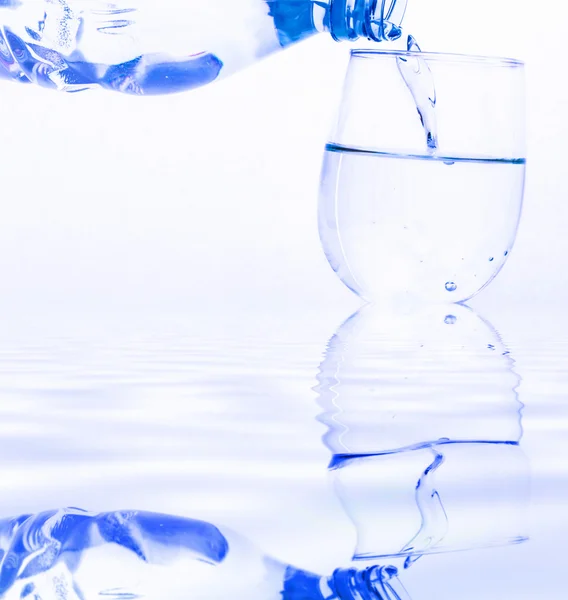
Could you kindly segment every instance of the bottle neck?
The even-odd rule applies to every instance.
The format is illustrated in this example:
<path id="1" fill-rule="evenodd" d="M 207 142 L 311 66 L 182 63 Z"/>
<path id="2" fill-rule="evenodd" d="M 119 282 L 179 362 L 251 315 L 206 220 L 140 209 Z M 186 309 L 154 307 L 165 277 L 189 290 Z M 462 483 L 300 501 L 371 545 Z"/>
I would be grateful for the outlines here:
<path id="1" fill-rule="evenodd" d="M 322 1 L 314 0 L 314 12 L 320 7 L 327 5 L 324 18 L 323 29 L 327 30 L 336 41 L 352 41 L 362 38 L 377 42 L 384 41 L 391 41 L 399 38 L 402 33 L 401 26 L 405 13 L 408 0 L 326 0 Z"/>
<path id="2" fill-rule="evenodd" d="M 363 570 L 349 569 L 338 569 L 329 577 L 322 577 L 314 574 L 289 567 L 286 572 L 282 600 L 410 600 L 408 594 L 398 579 L 398 570 L 394 567 L 378 567 L 374 566 Z"/>
<path id="3" fill-rule="evenodd" d="M 347 569 L 339 569 L 326 581 L 334 595 L 330 596 L 332 600 L 369 600 L 410 600 L 408 594 L 398 579 L 398 570 L 392 566 L 380 567 L 374 566 L 363 570 Z"/>

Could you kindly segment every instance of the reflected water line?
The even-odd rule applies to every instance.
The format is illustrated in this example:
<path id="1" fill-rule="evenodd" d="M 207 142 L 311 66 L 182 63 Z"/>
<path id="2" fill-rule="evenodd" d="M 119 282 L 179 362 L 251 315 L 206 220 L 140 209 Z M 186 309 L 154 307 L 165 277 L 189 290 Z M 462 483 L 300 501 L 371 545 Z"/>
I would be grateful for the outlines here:
<path id="1" fill-rule="evenodd" d="M 368 458 L 386 456 L 403 452 L 407 452 L 421 450 L 430 450 L 434 451 L 434 446 L 439 447 L 464 444 L 478 444 L 520 447 L 521 443 L 514 441 L 505 441 L 501 442 L 490 440 L 459 440 L 442 439 L 432 442 L 425 442 L 394 449 L 369 453 L 357 453 L 351 454 L 347 453 L 341 454 L 334 454 L 328 466 L 328 470 L 334 470 L 342 467 L 351 461 Z"/>

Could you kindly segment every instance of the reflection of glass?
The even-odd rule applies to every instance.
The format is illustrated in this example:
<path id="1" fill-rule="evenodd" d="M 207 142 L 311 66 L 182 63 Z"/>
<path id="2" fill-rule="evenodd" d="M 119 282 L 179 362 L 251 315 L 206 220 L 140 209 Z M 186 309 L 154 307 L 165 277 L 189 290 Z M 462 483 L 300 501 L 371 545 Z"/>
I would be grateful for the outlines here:
<path id="1" fill-rule="evenodd" d="M 346 321 L 331 340 L 319 373 L 319 399 L 324 410 L 319 419 L 329 427 L 323 441 L 333 454 L 330 466 L 339 495 L 359 534 L 354 560 L 396 556 L 405 557 L 407 566 L 423 554 L 515 543 L 526 540 L 524 516 L 528 479 L 527 462 L 519 446 L 522 435 L 521 406 L 516 390 L 520 381 L 511 358 L 496 331 L 468 308 L 458 305 L 449 308 L 437 307 L 410 314 L 389 314 L 367 307 Z"/>
<path id="2" fill-rule="evenodd" d="M 374 301 L 411 296 L 424 300 L 460 302 L 474 295 L 497 275 L 509 255 L 516 235 L 522 204 L 525 169 L 524 112 L 524 67 L 518 61 L 423 53 L 352 51 L 338 121 L 326 148 L 319 204 L 319 230 L 325 253 L 333 269 L 347 286 L 362 297 Z"/>

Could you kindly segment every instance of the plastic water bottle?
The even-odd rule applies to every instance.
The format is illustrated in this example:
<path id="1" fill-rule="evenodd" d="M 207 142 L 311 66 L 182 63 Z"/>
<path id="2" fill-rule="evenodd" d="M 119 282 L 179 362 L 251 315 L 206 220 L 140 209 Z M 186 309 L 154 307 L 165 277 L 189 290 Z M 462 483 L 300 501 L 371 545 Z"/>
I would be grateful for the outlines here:
<path id="1" fill-rule="evenodd" d="M 0 77 L 71 92 L 97 87 L 138 95 L 175 93 L 204 85 L 247 66 L 276 51 L 320 32 L 328 32 L 337 41 L 365 38 L 379 42 L 399 38 L 407 0 L 250 0 L 37 0 L 0 0 Z"/>
<path id="2" fill-rule="evenodd" d="M 87 600 L 103 598 L 110 600 L 141 598 L 148 600 L 287 600 L 401 600 L 409 599 L 399 581 L 395 567 L 371 567 L 364 570 L 338 569 L 331 577 L 324 577 L 294 568 L 264 555 L 242 536 L 205 522 L 163 514 L 138 511 L 126 511 L 95 514 L 72 508 L 0 520 L 0 597 L 4 599 Z"/>

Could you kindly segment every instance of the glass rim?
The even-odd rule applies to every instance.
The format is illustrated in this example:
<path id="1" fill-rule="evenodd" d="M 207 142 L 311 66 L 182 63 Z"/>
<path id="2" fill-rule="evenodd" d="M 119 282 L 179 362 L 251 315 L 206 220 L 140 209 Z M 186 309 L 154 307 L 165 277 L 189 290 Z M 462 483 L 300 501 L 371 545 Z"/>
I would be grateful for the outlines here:
<path id="1" fill-rule="evenodd" d="M 512 68 L 525 67 L 524 61 L 517 59 L 505 57 L 462 54 L 455 53 L 430 52 L 399 50 L 361 49 L 352 49 L 350 52 L 352 58 L 394 57 L 420 57 L 428 61 L 434 61 L 450 63 L 471 63 L 497 67 Z"/>

